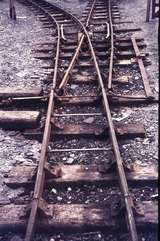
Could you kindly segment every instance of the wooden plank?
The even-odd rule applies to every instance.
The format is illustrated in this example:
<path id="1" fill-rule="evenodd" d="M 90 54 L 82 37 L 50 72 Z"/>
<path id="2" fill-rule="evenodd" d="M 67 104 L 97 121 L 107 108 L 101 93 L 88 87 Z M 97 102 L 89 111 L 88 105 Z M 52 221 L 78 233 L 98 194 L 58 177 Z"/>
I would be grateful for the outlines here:
<path id="1" fill-rule="evenodd" d="M 60 55 L 60 58 L 65 59 L 70 59 L 72 57 L 72 53 L 71 52 L 67 53 L 69 52 L 63 53 L 63 51 Z M 86 59 L 91 57 L 91 54 L 88 52 L 82 52 L 81 54 L 80 52 L 79 59 Z M 109 53 L 107 52 L 98 52 L 96 53 L 98 57 L 105 59 Z M 82 76 L 85 77 L 87 76 Z"/>
<path id="2" fill-rule="evenodd" d="M 32 50 L 33 53 L 41 52 L 44 53 L 52 52 L 53 55 L 54 53 L 54 46 L 48 45 L 43 45 L 38 47 L 37 47 Z"/>
<path id="3" fill-rule="evenodd" d="M 117 217 L 111 216 L 110 207 L 105 205 L 105 207 L 101 206 L 91 205 L 75 204 L 53 205 L 47 205 L 47 211 L 50 215 L 49 217 L 41 218 L 39 217 L 36 221 L 36 227 L 37 231 L 46 230 L 58 230 L 69 231 L 73 232 L 76 230 L 99 230 L 103 229 L 112 230 L 126 230 L 126 223 L 122 216 L 119 220 Z M 12 204 L 8 205 L 0 205 L 0 217 L 1 215 L 0 224 L 0 233 L 6 232 L 7 229 L 14 232 L 21 229 L 25 229 L 27 222 L 27 218 L 22 216 L 25 215 L 25 210 L 27 209 L 27 205 L 15 205 Z M 143 206 L 145 215 L 143 216 L 136 217 L 136 223 L 138 228 L 145 228 L 149 227 L 149 229 L 157 228 L 158 220 L 158 213 L 157 204 L 149 201 L 147 202 L 143 202 Z"/>
<path id="4" fill-rule="evenodd" d="M 129 37 L 116 37 L 116 42 L 121 42 L 119 43 L 126 42 L 124 43 L 128 42 L 131 43 L 131 38 Z M 137 41 L 140 42 L 144 41 L 144 38 L 138 38 L 137 36 Z"/>
<path id="5" fill-rule="evenodd" d="M 139 95 L 135 96 L 131 96 L 131 95 L 127 97 L 127 94 L 125 98 L 125 96 L 120 97 L 116 97 L 115 95 L 115 97 L 109 96 L 109 102 L 114 105 L 122 105 L 126 106 L 130 105 L 133 106 L 141 104 L 157 103 L 158 103 L 159 100 L 158 99 L 156 96 L 152 99 L 150 98 L 146 98 L 146 96 L 141 96 Z"/>
<path id="6" fill-rule="evenodd" d="M 115 43 L 116 48 L 119 50 L 134 50 L 133 47 L 133 45 L 131 41 L 129 42 L 119 42 Z M 146 46 L 146 44 L 142 42 L 139 42 L 138 45 L 139 48 L 145 48 Z"/>
<path id="7" fill-rule="evenodd" d="M 108 137 L 109 135 L 109 127 L 101 127 L 100 125 L 92 124 L 67 124 L 65 125 L 61 125 L 59 129 L 53 128 L 55 130 L 51 132 L 51 138 L 55 137 L 61 137 L 65 136 L 70 137 L 76 136 L 77 138 L 80 137 L 90 137 L 95 138 L 100 137 Z M 125 124 L 121 125 L 116 124 L 115 127 L 115 131 L 117 135 L 117 136 L 122 137 L 131 138 L 139 136 L 139 137 L 143 137 L 145 136 L 145 132 L 144 125 L 142 124 Z M 43 134 L 41 131 L 33 130 L 31 131 L 26 131 L 24 132 L 24 136 L 28 138 L 42 138 Z"/>
<path id="8" fill-rule="evenodd" d="M 61 186 L 59 187 L 70 185 L 75 186 L 85 184 L 94 184 L 108 186 L 115 186 L 119 185 L 118 182 L 118 177 L 116 173 L 112 171 L 105 171 L 105 165 L 60 165 L 58 166 L 50 166 L 50 170 L 53 171 L 60 167 L 61 171 L 61 176 L 57 178 L 46 177 L 45 185 L 48 186 L 48 185 Z M 17 187 L 26 186 L 33 187 L 34 184 L 33 173 L 36 173 L 36 166 L 16 166 L 11 169 L 8 173 L 4 175 L 4 182 L 7 186 L 16 188 Z M 144 185 L 151 186 L 157 182 L 158 178 L 158 173 L 153 167 L 147 168 L 149 167 L 142 167 L 138 166 L 140 167 L 136 167 L 135 171 L 126 172 L 126 176 L 129 184 L 134 185 L 140 184 L 141 186 Z"/>
<path id="9" fill-rule="evenodd" d="M 105 15 L 101 15 L 97 16 L 93 16 L 92 19 L 95 20 L 102 20 L 107 21 L 107 16 Z"/>
<path id="10" fill-rule="evenodd" d="M 38 54 L 34 55 L 34 58 L 38 59 L 47 60 L 54 60 L 54 56 L 53 53 L 44 53 L 46 54 L 40 53 L 42 54 Z"/>
<path id="11" fill-rule="evenodd" d="M 18 97 L 31 97 L 40 96 L 42 93 L 42 88 L 34 87 L 32 89 L 30 88 L 23 88 L 11 87 L 13 88 L 9 87 L 0 87 L 0 98 Z"/>
<path id="12" fill-rule="evenodd" d="M 74 66 L 77 67 L 86 68 L 90 67 L 90 68 L 94 67 L 94 64 L 92 62 L 88 61 L 80 61 Z M 99 61 L 99 66 L 102 67 L 106 67 L 108 63 L 109 62 L 103 61 Z M 68 68 L 68 63 L 65 62 L 61 64 L 61 67 L 66 68 Z"/>
<path id="13" fill-rule="evenodd" d="M 146 96 L 139 95 L 135 96 L 129 95 L 116 96 L 108 95 L 110 105 L 130 105 L 148 103 L 157 103 L 159 99 L 155 98 L 151 99 L 146 98 Z M 57 98 L 58 104 L 67 105 L 94 105 L 99 103 L 101 99 L 102 98 L 98 95 L 85 96 L 81 95 L 83 96 L 58 96 Z M 124 84 L 127 83 L 127 78 L 123 80 L 123 75 L 121 79 L 121 77 L 118 79 L 113 80 L 113 82 L 124 83 Z M 126 83 L 125 81 L 126 79 Z M 87 82 L 87 79 L 86 80 Z"/>
<path id="14" fill-rule="evenodd" d="M 72 76 L 70 80 L 68 81 L 72 83 L 78 83 L 76 84 L 80 83 L 84 83 L 83 84 L 87 83 L 96 82 L 97 78 L 96 80 L 96 77 L 90 76 L 84 76 L 77 74 L 76 76 Z M 122 83 L 120 84 L 124 83 L 124 84 L 129 82 L 129 76 L 124 75 L 124 76 L 117 77 L 116 79 L 113 79 L 113 82 L 118 83 Z"/>
<path id="15" fill-rule="evenodd" d="M 116 53 L 117 58 L 120 59 L 129 59 L 135 57 L 136 57 L 135 52 L 133 51 L 121 51 L 120 53 L 120 51 Z M 144 58 L 148 56 L 148 53 L 141 53 L 141 57 L 144 59 L 146 59 Z"/>
<path id="16" fill-rule="evenodd" d="M 72 82 L 75 83 L 88 83 L 96 81 L 96 77 L 90 76 L 91 75 L 85 76 L 78 74 L 76 74 L 76 76 L 71 76 L 70 80 L 68 81 L 72 83 Z"/>
<path id="17" fill-rule="evenodd" d="M 114 22 L 113 26 L 118 25 L 124 24 L 133 23 L 133 21 L 114 21 Z"/>
<path id="18" fill-rule="evenodd" d="M 0 111 L 0 126 L 7 129 L 15 129 L 20 130 L 18 129 L 34 128 L 37 126 L 40 119 L 40 112 L 38 111 Z"/>
<path id="19" fill-rule="evenodd" d="M 55 132 L 56 135 L 76 135 L 78 134 L 83 135 L 87 134 L 85 135 L 106 135 L 106 129 L 108 132 L 108 127 L 106 128 L 99 126 L 101 125 L 91 124 L 92 125 L 88 124 L 66 124 L 68 125 L 63 125 L 59 128 L 61 129 L 56 129 Z M 116 125 L 118 124 L 115 125 L 116 133 L 119 135 L 124 135 L 124 133 L 129 134 L 127 133 L 134 134 L 145 133 L 144 127 L 143 125 L 131 124 Z"/>
<path id="20" fill-rule="evenodd" d="M 131 28 L 115 28 L 114 32 L 116 33 L 127 32 L 131 32 L 140 31 L 143 29 L 139 28 L 133 28 L 135 27 Z"/>
<path id="21" fill-rule="evenodd" d="M 73 97 L 69 96 L 59 96 L 58 95 L 57 100 L 59 104 L 74 105 L 95 105 L 99 103 L 101 99 L 102 98 L 98 95 L 92 95 L 88 96 L 75 96 L 77 97 L 71 96 Z"/>
<path id="22" fill-rule="evenodd" d="M 126 66 L 132 65 L 132 63 L 130 59 L 125 60 L 127 59 L 123 60 L 117 60 L 115 64 L 117 67 L 117 65 L 120 66 L 125 66 L 128 65 Z"/>

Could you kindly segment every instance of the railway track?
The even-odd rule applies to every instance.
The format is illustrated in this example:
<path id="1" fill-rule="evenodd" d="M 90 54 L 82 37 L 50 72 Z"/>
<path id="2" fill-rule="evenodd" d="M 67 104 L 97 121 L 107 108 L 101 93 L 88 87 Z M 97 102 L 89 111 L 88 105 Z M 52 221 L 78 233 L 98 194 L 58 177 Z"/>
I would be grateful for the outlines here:
<path id="1" fill-rule="evenodd" d="M 49 78 L 48 94 L 36 96 L 18 96 L 7 97 L 2 95 L 2 106 L 30 104 L 44 104 L 47 109 L 44 127 L 33 130 L 25 130 L 24 135 L 28 138 L 34 138 L 42 140 L 40 158 L 37 167 L 18 166 L 12 169 L 5 178 L 5 184 L 11 187 L 29 186 L 35 189 L 30 204 L 26 203 L 17 205 L 11 204 L 0 207 L 1 218 L 0 229 L 20 229 L 25 230 L 25 241 L 33 240 L 34 231 L 41 228 L 48 229 L 96 229 L 117 229 L 127 230 L 132 241 L 138 241 L 137 228 L 150 226 L 155 227 L 157 222 L 156 215 L 156 205 L 150 202 L 139 205 L 129 191 L 128 183 L 136 183 L 152 185 L 156 183 L 157 173 L 152 170 L 134 170 L 133 165 L 126 165 L 122 159 L 118 139 L 138 136 L 143 137 L 145 133 L 143 126 L 135 124 L 115 124 L 111 114 L 112 106 L 125 105 L 131 105 L 145 103 L 152 103 L 156 101 L 151 90 L 145 70 L 146 55 L 140 53 L 139 49 L 144 47 L 143 40 L 130 36 L 130 32 L 140 30 L 135 28 L 116 28 L 117 25 L 126 25 L 125 19 L 121 22 L 117 6 L 110 1 L 106 2 L 94 0 L 89 2 L 81 20 L 58 7 L 42 0 L 40 1 L 24 1 L 36 14 L 46 28 L 56 28 L 56 44 L 44 43 L 35 49 L 35 58 L 52 60 L 52 66 L 43 67 L 53 69 L 53 76 Z M 102 207 L 72 204 L 57 205 L 49 204 L 42 198 L 45 187 L 54 184 L 59 186 L 68 185 L 78 185 L 84 183 L 94 183 L 100 185 L 119 185 L 121 192 L 121 198 L 115 206 L 107 207 Z M 96 165 L 90 161 L 89 165 L 54 165 L 52 155 L 64 153 L 77 153 L 75 152 L 88 153 L 103 153 L 108 157 L 109 152 L 112 158 L 100 165 Z M 144 93 L 124 95 L 119 88 L 124 80 L 124 74 L 117 78 L 116 74 L 121 67 L 124 71 L 132 64 L 136 65 L 141 76 L 141 83 Z M 100 147 L 85 146 L 69 148 L 55 148 L 54 144 L 57 138 L 63 141 L 64 137 L 69 139 L 80 138 L 88 140 L 95 139 L 101 139 L 104 144 Z M 101 124 L 93 123 L 92 117 L 102 118 Z M 118 89 L 114 92 L 114 86 L 118 83 Z M 69 111 L 65 113 L 66 105 Z M 63 145 L 67 146 L 64 139 Z M 99 110 L 94 113 L 95 108 Z"/>

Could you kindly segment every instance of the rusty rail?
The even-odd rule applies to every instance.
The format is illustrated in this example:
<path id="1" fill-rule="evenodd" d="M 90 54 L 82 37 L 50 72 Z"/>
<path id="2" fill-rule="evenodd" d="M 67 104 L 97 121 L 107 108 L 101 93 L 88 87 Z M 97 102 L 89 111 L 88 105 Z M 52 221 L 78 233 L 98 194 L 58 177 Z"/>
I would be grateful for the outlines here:
<path id="1" fill-rule="evenodd" d="M 108 100 L 105 89 L 104 87 L 102 78 L 99 67 L 97 62 L 95 53 L 89 36 L 84 26 L 83 28 L 85 33 L 87 37 L 92 54 L 94 61 L 95 67 L 97 71 L 99 84 L 101 88 L 104 106 L 110 132 L 110 136 L 116 160 L 117 165 L 117 169 L 119 177 L 122 194 L 124 199 L 127 213 L 127 215 L 129 230 L 131 236 L 131 240 L 134 241 L 138 241 L 138 237 L 136 228 L 135 219 L 133 213 L 132 207 L 133 205 L 131 196 L 129 192 L 127 181 L 123 165 L 123 162 L 121 156 L 117 139 L 113 123 L 110 109 Z"/>
<path id="2" fill-rule="evenodd" d="M 143 82 L 145 93 L 146 97 L 149 98 L 153 98 L 153 94 L 151 89 L 150 86 L 148 78 L 146 72 L 142 58 L 137 44 L 136 39 L 135 37 L 131 37 L 131 39 L 135 53 L 139 67 Z"/>
<path id="3" fill-rule="evenodd" d="M 137 231 L 136 228 L 135 221 L 132 208 L 133 202 L 130 194 L 128 188 L 128 186 L 122 160 L 116 135 L 113 123 L 109 104 L 106 92 L 104 86 L 100 70 L 92 44 L 90 37 L 87 31 L 85 26 L 82 24 L 80 20 L 75 17 L 71 14 L 70 14 L 81 27 L 84 33 L 81 38 L 81 45 L 84 38 L 83 36 L 86 36 L 90 48 L 98 78 L 99 85 L 101 89 L 103 101 L 105 112 L 107 118 L 112 146 L 116 161 L 117 166 L 117 170 L 119 177 L 120 186 L 126 209 L 127 218 L 127 222 L 131 239 L 133 241 L 138 241 Z M 54 92 L 56 83 L 57 75 L 59 54 L 60 40 L 60 31 L 59 27 L 54 18 L 53 19 L 56 24 L 58 32 L 58 37 L 56 58 L 53 81 L 53 86 L 50 95 L 44 133 L 43 137 L 41 153 L 36 180 L 34 191 L 34 195 L 31 207 L 31 211 L 26 232 L 25 241 L 30 241 L 32 237 L 35 224 L 36 216 L 40 199 L 42 195 L 43 188 L 45 175 L 44 170 L 45 163 L 47 159 L 47 150 L 51 129 L 51 116 L 53 111 L 54 105 Z M 113 62 L 113 56 L 111 56 L 110 61 L 111 62 L 109 70 L 109 75 L 112 80 L 112 76 Z M 68 76 L 72 68 L 68 69 L 67 76 Z M 76 55 L 73 56 L 77 57 L 78 51 L 76 51 Z M 59 8 L 62 12 L 66 12 L 65 11 Z M 80 45 L 78 49 L 80 50 Z M 71 60 L 72 64 L 73 66 L 73 62 Z M 90 9 L 93 11 L 93 8 Z M 58 88 L 62 87 L 63 85 Z M 75 61 L 76 57 L 74 60 Z"/>
<path id="4" fill-rule="evenodd" d="M 60 42 L 60 31 L 59 26 L 56 21 L 54 17 L 50 15 L 47 11 L 40 7 L 37 3 L 30 2 L 35 5 L 40 9 L 51 17 L 56 26 L 57 30 L 57 38 L 58 38 L 57 42 L 57 46 L 54 70 L 53 83 L 52 88 L 50 94 L 46 120 L 45 125 L 44 133 L 42 143 L 40 158 L 37 173 L 34 191 L 33 200 L 31 204 L 31 210 L 30 215 L 28 221 L 25 237 L 25 241 L 29 241 L 32 240 L 33 232 L 34 230 L 36 217 L 40 198 L 41 198 L 43 190 L 45 175 L 44 169 L 47 158 L 47 151 L 51 130 L 51 118 L 54 106 L 54 92 L 56 84 L 58 67 L 59 56 Z"/>
<path id="5" fill-rule="evenodd" d="M 112 18 L 111 11 L 111 2 L 112 1 L 108 0 L 108 6 L 109 16 L 110 32 L 111 49 L 110 56 L 109 70 L 108 83 L 108 88 L 109 90 L 112 89 L 112 78 L 113 68 L 113 64 L 114 48 L 114 38 Z"/>
<path id="6" fill-rule="evenodd" d="M 63 77 L 60 84 L 59 85 L 58 90 L 59 88 L 59 91 L 66 85 L 69 79 L 70 75 L 70 73 L 72 70 L 78 57 L 83 43 L 85 38 L 85 35 L 82 33 L 80 37 L 80 39 L 78 43 L 78 45 L 75 52 L 69 65 L 64 76 Z M 86 23 L 86 27 L 88 27 L 90 20 L 92 16 L 93 11 L 95 4 L 96 0 L 94 0 L 91 7 Z"/>

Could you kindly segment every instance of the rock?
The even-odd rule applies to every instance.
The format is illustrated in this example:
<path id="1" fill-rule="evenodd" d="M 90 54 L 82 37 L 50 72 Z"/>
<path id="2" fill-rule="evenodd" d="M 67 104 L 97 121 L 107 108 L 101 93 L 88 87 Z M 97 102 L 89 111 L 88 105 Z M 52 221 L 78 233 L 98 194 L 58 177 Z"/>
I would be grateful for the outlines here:
<path id="1" fill-rule="evenodd" d="M 57 199 L 58 201 L 62 201 L 62 197 L 58 196 Z"/>
<path id="2" fill-rule="evenodd" d="M 68 164 L 72 164 L 74 161 L 74 159 L 72 158 L 67 158 L 69 159 L 65 162 Z"/>
<path id="3" fill-rule="evenodd" d="M 90 124 L 94 122 L 94 118 L 92 117 L 90 117 L 82 121 L 85 123 Z"/>
<path id="4" fill-rule="evenodd" d="M 103 236 L 100 234 L 98 234 L 98 238 L 101 238 Z"/>
<path id="5" fill-rule="evenodd" d="M 153 158 L 158 160 L 158 156 L 156 155 L 154 155 Z"/>
<path id="6" fill-rule="evenodd" d="M 73 157 L 71 158 L 75 157 L 75 154 L 70 154 L 70 157 Z"/>
<path id="7" fill-rule="evenodd" d="M 147 138 L 145 139 L 144 139 L 143 143 L 144 145 L 148 145 L 149 143 L 149 139 Z"/>
<path id="8" fill-rule="evenodd" d="M 158 92 L 159 90 L 158 86 L 155 86 L 155 91 Z"/>
<path id="9" fill-rule="evenodd" d="M 28 73 L 28 71 L 27 73 L 24 69 L 24 71 L 19 71 L 21 72 L 16 73 L 17 76 L 22 78 L 23 77 Z"/>
<path id="10" fill-rule="evenodd" d="M 51 192 L 54 192 L 52 193 L 57 194 L 57 190 L 54 188 L 52 188 Z"/>
<path id="11" fill-rule="evenodd" d="M 147 167 L 147 163 L 141 163 L 140 165 L 145 167 L 146 165 Z"/>
<path id="12" fill-rule="evenodd" d="M 32 157 L 33 155 L 33 153 L 29 152 L 28 152 L 24 154 L 28 157 Z"/>
<path id="13" fill-rule="evenodd" d="M 151 195 L 151 198 L 154 199 L 158 199 L 158 193 L 156 194 Z"/>
<path id="14" fill-rule="evenodd" d="M 120 121 L 129 117 L 132 112 L 132 110 L 128 110 L 126 111 L 123 113 L 122 113 L 120 117 L 114 117 L 111 119 L 118 121 Z"/>
<path id="15" fill-rule="evenodd" d="M 75 85 L 72 84 L 70 88 L 73 90 L 74 90 L 79 86 Z"/>

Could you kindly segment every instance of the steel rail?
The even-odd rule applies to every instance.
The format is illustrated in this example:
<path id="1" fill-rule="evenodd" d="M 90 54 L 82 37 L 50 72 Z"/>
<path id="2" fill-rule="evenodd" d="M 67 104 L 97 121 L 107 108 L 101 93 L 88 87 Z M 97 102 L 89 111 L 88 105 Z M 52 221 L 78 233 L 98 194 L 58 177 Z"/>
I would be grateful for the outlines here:
<path id="1" fill-rule="evenodd" d="M 117 169 L 119 177 L 120 184 L 122 193 L 125 203 L 126 210 L 127 212 L 128 226 L 131 238 L 132 241 L 138 241 L 138 237 L 136 228 L 135 219 L 133 213 L 133 208 L 132 210 L 133 203 L 131 195 L 130 195 L 126 177 L 123 165 L 122 157 L 121 156 L 117 139 L 112 119 L 111 113 L 107 96 L 104 86 L 102 78 L 93 47 L 89 36 L 87 31 L 83 25 L 83 27 L 84 31 L 87 37 L 90 48 L 93 58 L 98 77 L 99 84 L 101 88 L 104 106 L 110 132 L 110 136 L 116 161 L 117 165 Z"/>
<path id="2" fill-rule="evenodd" d="M 73 68 L 77 58 L 78 58 L 78 55 L 80 51 L 81 47 L 85 37 L 85 35 L 81 34 L 81 36 L 77 47 L 75 52 L 69 65 L 65 73 L 64 77 L 63 77 L 61 82 L 58 88 L 59 91 L 65 86 L 68 81 L 70 76 L 70 72 L 71 72 Z"/>
<path id="3" fill-rule="evenodd" d="M 80 50 L 84 41 L 85 35 L 83 34 L 81 34 L 80 39 L 78 43 L 78 45 L 75 52 L 69 65 L 65 73 L 65 74 L 62 79 L 60 84 L 59 85 L 58 90 L 59 88 L 59 91 L 66 85 L 69 79 L 70 75 L 71 72 L 75 64 L 76 60 L 77 59 L 80 52 Z M 94 8 L 96 1 L 97 0 L 94 0 L 91 7 L 87 20 L 86 25 L 87 28 L 89 25 L 90 19 L 91 19 Z"/>
<path id="4" fill-rule="evenodd" d="M 98 63 L 96 57 L 92 44 L 90 37 L 85 27 L 81 22 L 80 20 L 75 17 L 71 14 L 67 13 L 70 15 L 80 24 L 87 38 L 92 55 L 94 62 L 95 67 L 97 72 L 99 84 L 101 88 L 105 112 L 108 122 L 108 124 L 110 132 L 110 136 L 115 157 L 117 165 L 117 168 L 121 190 L 124 199 L 127 215 L 128 225 L 129 231 L 131 238 L 132 241 L 138 241 L 138 237 L 132 207 L 133 204 L 131 196 L 129 192 L 128 186 L 127 182 L 123 165 L 122 157 L 121 156 L 117 139 L 113 123 L 107 96 L 104 86 Z M 43 151 L 41 151 L 41 157 L 40 159 L 41 165 L 39 165 L 38 172 L 36 180 L 36 184 L 34 194 L 34 199 L 32 205 L 32 211 L 35 216 L 34 221 L 35 223 L 36 214 L 34 210 L 35 207 L 37 213 L 38 203 L 39 197 L 41 196 L 43 183 L 44 183 L 44 166 L 46 158 L 48 140 L 49 135 L 46 133 L 44 133 L 44 139 L 43 137 L 42 148 L 44 145 Z M 50 133 L 50 123 L 51 111 L 50 114 L 47 116 L 45 128 L 48 133 Z M 51 106 L 53 106 L 53 102 L 49 101 L 49 110 L 52 110 Z M 54 98 L 54 89 L 52 89 L 51 94 L 53 100 Z M 31 219 L 30 221 L 32 226 L 32 232 L 33 230 L 34 224 Z M 57 9 L 59 9 L 63 12 L 66 12 L 60 8 Z M 30 241 L 30 239 L 26 239 L 25 241 Z"/>
<path id="5" fill-rule="evenodd" d="M 111 148 L 105 147 L 107 148 L 73 148 L 59 149 L 55 149 L 52 151 L 51 152 L 51 153 L 56 152 L 72 152 L 70 151 L 74 152 L 76 151 L 76 152 L 91 151 L 110 151 L 113 149 Z"/>
<path id="6" fill-rule="evenodd" d="M 67 116 L 102 116 L 102 113 L 75 113 L 71 114 L 63 113 L 61 114 L 57 114 L 53 115 L 56 117 Z"/>
<path id="7" fill-rule="evenodd" d="M 87 20 L 86 25 L 86 27 L 88 27 L 93 13 L 94 8 L 96 1 L 97 0 L 94 0 L 91 7 Z"/>
<path id="8" fill-rule="evenodd" d="M 119 177 L 120 185 L 122 194 L 124 199 L 127 215 L 127 222 L 130 235 L 132 241 L 138 241 L 138 237 L 136 227 L 135 220 L 132 207 L 133 207 L 133 203 L 131 195 L 130 195 L 127 181 L 123 165 L 122 157 L 121 156 L 117 139 L 112 119 L 109 103 L 104 85 L 99 67 L 94 50 L 92 44 L 90 37 L 85 27 L 81 22 L 80 20 L 76 18 L 78 23 L 80 24 L 87 38 L 92 55 L 94 62 L 95 67 L 97 72 L 99 84 L 101 88 L 104 106 L 110 132 L 110 136 L 116 161 L 117 165 L 117 169 Z M 111 76 L 110 72 L 109 75 Z M 112 71 L 112 69 L 109 70 Z"/>
<path id="9" fill-rule="evenodd" d="M 108 88 L 109 90 L 112 89 L 112 79 L 113 69 L 113 65 L 114 49 L 114 36 L 112 19 L 111 8 L 111 2 L 112 1 L 108 0 L 108 7 L 109 17 L 110 31 L 110 35 L 111 47 L 110 58 L 109 69 L 108 84 Z"/>
<path id="10" fill-rule="evenodd" d="M 150 87 L 149 80 L 148 80 L 146 71 L 144 65 L 139 49 L 137 44 L 136 39 L 135 37 L 131 37 L 131 39 L 135 53 L 137 60 L 141 75 L 144 87 L 144 90 L 147 98 L 153 98 L 153 94 L 151 89 Z"/>
<path id="11" fill-rule="evenodd" d="M 39 162 L 36 179 L 35 183 L 33 199 L 31 205 L 31 209 L 27 225 L 27 227 L 25 235 L 25 241 L 31 241 L 32 239 L 33 233 L 34 231 L 36 218 L 39 204 L 39 201 L 42 195 L 44 184 L 45 174 L 44 169 L 45 163 L 47 160 L 47 150 L 50 137 L 51 129 L 51 119 L 54 106 L 54 92 L 56 84 L 58 67 L 59 56 L 60 42 L 60 31 L 59 26 L 55 18 L 49 14 L 46 10 L 42 8 L 37 4 L 31 1 L 30 0 L 31 3 L 40 9 L 52 18 L 54 23 L 55 23 L 57 30 L 57 42 L 56 55 L 55 62 L 53 79 L 51 92 L 50 93 L 49 102 L 47 111 L 47 115 L 45 125 L 44 133 L 43 137 L 41 150 Z"/>

